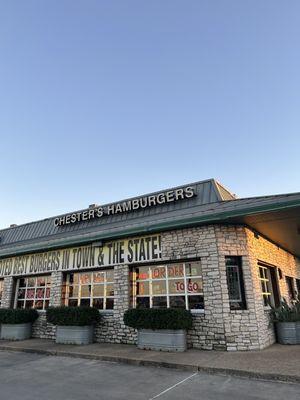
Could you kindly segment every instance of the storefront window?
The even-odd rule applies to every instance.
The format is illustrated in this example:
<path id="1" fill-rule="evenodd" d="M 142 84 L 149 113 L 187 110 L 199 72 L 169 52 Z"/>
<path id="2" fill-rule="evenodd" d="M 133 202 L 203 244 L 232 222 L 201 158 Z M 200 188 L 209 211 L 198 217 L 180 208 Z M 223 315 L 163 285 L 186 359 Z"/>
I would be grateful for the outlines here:
<path id="1" fill-rule="evenodd" d="M 152 266 L 141 266 L 133 269 L 131 275 L 131 285 L 132 303 L 133 307 L 152 308 L 183 308 L 187 309 L 200 310 L 204 308 L 203 291 L 201 263 L 199 261 L 195 262 L 172 264 Z"/>
<path id="2" fill-rule="evenodd" d="M 15 307 L 18 308 L 27 308 L 44 309 L 48 308 L 50 299 L 51 283 L 51 278 L 50 274 L 45 276 L 31 277 L 25 278 L 21 278 L 17 280 L 16 286 Z"/>
<path id="3" fill-rule="evenodd" d="M 64 304 L 67 306 L 89 306 L 104 310 L 110 310 L 114 308 L 114 273 L 113 268 L 109 270 L 94 272 L 72 273 L 66 275 L 63 293 Z"/>
<path id="4" fill-rule="evenodd" d="M 2 303 L 3 288 L 3 280 L 4 279 L 0 280 L 0 307 Z"/>

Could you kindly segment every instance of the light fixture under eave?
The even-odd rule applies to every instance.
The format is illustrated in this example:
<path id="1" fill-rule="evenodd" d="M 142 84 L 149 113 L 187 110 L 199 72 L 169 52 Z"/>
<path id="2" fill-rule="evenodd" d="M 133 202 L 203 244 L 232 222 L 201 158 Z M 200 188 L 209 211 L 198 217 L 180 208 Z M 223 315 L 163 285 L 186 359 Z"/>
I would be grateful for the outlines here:
<path id="1" fill-rule="evenodd" d="M 96 241 L 98 242 L 93 242 L 92 245 L 92 247 L 102 247 L 103 245 L 103 241 Z"/>

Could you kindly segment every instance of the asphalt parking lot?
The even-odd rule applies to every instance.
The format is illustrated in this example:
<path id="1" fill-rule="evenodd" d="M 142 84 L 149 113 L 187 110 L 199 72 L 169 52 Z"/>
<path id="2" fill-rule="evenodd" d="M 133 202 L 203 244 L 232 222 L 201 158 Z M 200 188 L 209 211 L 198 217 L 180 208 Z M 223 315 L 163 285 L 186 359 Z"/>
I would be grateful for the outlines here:
<path id="1" fill-rule="evenodd" d="M 0 400 L 30 400 L 40 398 L 44 400 L 79 400 L 96 399 L 105 400 L 124 399 L 128 400 L 151 399 L 172 400 L 193 399 L 213 400 L 240 399 L 264 399 L 281 400 L 285 398 L 291 400 L 300 398 L 300 384 L 261 381 L 225 376 L 186 372 L 162 368 L 134 366 L 75 358 L 57 357 L 24 353 L 0 351 Z"/>

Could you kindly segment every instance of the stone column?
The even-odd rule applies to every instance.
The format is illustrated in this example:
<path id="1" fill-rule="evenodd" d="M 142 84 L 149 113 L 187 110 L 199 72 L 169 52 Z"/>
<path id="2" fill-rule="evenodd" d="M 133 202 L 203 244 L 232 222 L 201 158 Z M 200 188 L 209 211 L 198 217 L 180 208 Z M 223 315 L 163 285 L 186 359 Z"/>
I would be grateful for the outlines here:
<path id="1" fill-rule="evenodd" d="M 226 350 L 231 351 L 255 350 L 259 349 L 258 328 L 257 313 L 255 303 L 255 296 L 251 266 L 251 259 L 249 253 L 249 246 L 247 240 L 246 229 L 242 226 L 221 226 L 215 226 L 218 249 L 220 275 L 223 303 L 223 317 L 225 326 L 226 340 Z M 226 256 L 236 256 L 241 257 L 243 275 L 243 279 L 246 301 L 246 309 L 238 310 L 231 310 L 229 301 L 227 281 L 226 260 Z"/>
<path id="2" fill-rule="evenodd" d="M 128 265 L 118 265 L 114 267 L 114 310 L 101 311 L 101 322 L 95 326 L 95 338 L 97 342 L 121 343 L 134 344 L 136 340 L 136 334 L 135 330 L 124 325 L 123 320 L 124 313 L 130 306 L 130 275 L 129 277 L 130 270 Z"/>
<path id="3" fill-rule="evenodd" d="M 39 313 L 39 317 L 33 325 L 33 330 L 32 335 L 36 338 L 51 339 L 55 339 L 56 331 L 56 327 L 51 324 L 47 323 L 46 318 L 46 312 L 41 310 Z M 51 284 L 50 299 L 49 306 L 54 307 L 62 305 L 62 295 L 63 277 L 63 273 L 60 271 L 56 271 L 51 273 Z"/>
<path id="4" fill-rule="evenodd" d="M 128 265 L 119 265 L 114 267 L 114 294 L 115 296 L 114 311 L 115 335 L 116 335 L 115 342 L 120 343 L 134 343 L 136 339 L 136 332 L 131 328 L 125 326 L 123 321 L 123 317 L 125 312 L 130 306 L 130 269 Z"/>
<path id="5" fill-rule="evenodd" d="M 188 262 L 190 258 L 200 259 L 202 267 L 204 306 L 204 313 L 192 313 L 193 321 L 193 326 L 187 333 L 188 346 L 208 350 L 222 350 L 226 348 L 225 333 L 223 314 L 223 294 L 221 284 L 221 277 L 219 267 L 219 258 L 215 230 L 214 226 L 204 226 L 170 231 L 162 233 L 162 257 L 163 261 L 173 261 Z"/>
<path id="6" fill-rule="evenodd" d="M 5 277 L 4 279 L 3 290 L 1 306 L 1 308 L 11 308 L 13 307 L 14 295 L 14 278 L 12 277 Z"/>
<path id="7" fill-rule="evenodd" d="M 51 273 L 51 282 L 50 303 L 50 307 L 54 307 L 61 306 L 62 304 L 62 297 L 63 277 L 63 273 L 60 271 L 56 271 Z"/>
<path id="8" fill-rule="evenodd" d="M 115 298 L 114 307 L 114 315 L 115 319 L 123 320 L 123 315 L 125 311 L 129 308 L 130 303 L 130 299 L 129 292 L 130 288 L 129 265 L 118 265 L 114 267 L 114 294 Z"/>

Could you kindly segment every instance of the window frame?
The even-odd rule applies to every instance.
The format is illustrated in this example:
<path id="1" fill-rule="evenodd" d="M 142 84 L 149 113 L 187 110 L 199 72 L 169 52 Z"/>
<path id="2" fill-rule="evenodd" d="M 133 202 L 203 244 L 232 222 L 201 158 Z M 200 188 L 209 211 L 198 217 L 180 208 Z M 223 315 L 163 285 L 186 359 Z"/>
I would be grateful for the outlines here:
<path id="1" fill-rule="evenodd" d="M 103 302 L 103 308 L 99 308 L 99 311 L 104 312 L 102 311 L 111 312 L 114 310 L 115 303 L 115 299 L 114 268 L 106 268 L 108 269 L 94 270 L 89 270 L 77 272 L 78 271 L 70 271 L 64 275 L 62 291 L 62 302 L 65 306 L 69 306 L 69 300 L 77 300 L 77 306 L 80 306 L 81 300 L 85 300 L 89 299 L 89 307 L 93 307 L 93 301 L 100 298 Z M 94 296 L 94 287 L 103 287 L 103 296 Z M 90 296 L 81 296 L 82 292 L 82 286 L 89 286 Z M 104 278 L 103 282 L 94 282 L 94 274 L 103 274 Z M 78 292 L 77 296 L 69 296 L 70 289 L 71 285 L 73 287 L 78 287 Z M 90 275 L 90 283 L 83 283 L 80 278 L 84 275 Z M 78 275 L 78 282 L 74 284 L 70 284 L 70 279 L 71 275 Z M 112 284 L 113 288 L 113 296 L 107 295 L 107 286 Z M 107 299 L 113 299 L 113 304 L 112 308 L 107 308 Z M 107 272 L 112 272 L 112 280 L 107 280 Z"/>
<path id="2" fill-rule="evenodd" d="M 0 308 L 2 304 L 3 293 L 4 285 L 4 279 L 0 279 Z"/>
<path id="3" fill-rule="evenodd" d="M 26 302 L 30 302 L 33 301 L 33 306 L 28 308 L 30 309 L 45 310 L 49 307 L 50 303 L 51 293 L 52 287 L 51 274 L 45 274 L 41 275 L 37 275 L 23 276 L 17 277 L 16 282 L 15 288 L 14 303 L 14 309 L 26 309 Z M 44 297 L 36 297 L 37 291 L 39 289 L 44 289 Z M 28 298 L 27 295 L 28 290 L 34 290 L 34 298 Z M 37 284 L 39 278 L 45 278 L 45 285 L 42 286 Z M 36 301 L 43 301 L 43 308 L 36 308 Z M 19 297 L 19 290 L 25 290 L 23 299 Z M 35 283 L 33 286 L 28 284 L 30 279 L 34 279 Z M 25 286 L 19 286 L 22 279 L 26 282 Z M 17 306 L 19 302 L 24 302 L 22 307 Z M 47 289 L 49 289 L 49 296 L 46 296 L 47 292 Z"/>
<path id="4" fill-rule="evenodd" d="M 278 270 L 276 266 L 272 265 L 260 261 L 259 260 L 257 264 L 258 268 L 258 278 L 260 283 L 260 287 L 264 306 L 267 310 L 271 307 L 278 307 L 280 304 L 280 296 L 278 280 Z M 264 272 L 262 277 L 260 271 L 264 271 Z"/>
<path id="5" fill-rule="evenodd" d="M 242 256 L 225 256 L 226 277 L 229 301 L 230 311 L 240 311 L 247 310 L 247 305 L 245 291 L 245 285 L 243 273 L 242 260 Z M 230 298 L 230 287 L 231 283 L 230 282 L 229 269 L 237 268 L 238 269 L 237 274 L 238 281 L 237 282 L 239 294 L 239 299 Z M 234 259 L 235 263 L 228 263 Z"/>
<path id="6" fill-rule="evenodd" d="M 287 289 L 288 297 L 289 295 L 289 300 L 292 301 L 296 300 L 297 297 L 296 294 L 294 282 L 294 278 L 290 276 L 286 275 L 285 276 L 285 280 Z"/>
<path id="7" fill-rule="evenodd" d="M 295 278 L 296 284 L 297 294 L 297 296 L 300 300 L 300 278 Z"/>
<path id="8" fill-rule="evenodd" d="M 137 308 L 137 298 L 149 298 L 149 308 L 153 308 L 153 298 L 157 298 L 161 297 L 166 298 L 166 307 L 158 307 L 161 308 L 170 308 L 170 297 L 184 297 L 185 305 L 185 309 L 189 310 L 193 313 L 204 313 L 205 309 L 203 289 L 203 277 L 201 261 L 200 259 L 192 260 L 183 260 L 159 263 L 142 264 L 133 266 L 130 271 L 130 290 L 131 294 L 130 299 L 132 308 Z M 189 293 L 187 289 L 188 279 L 201 279 L 201 292 L 193 294 Z M 184 292 L 176 294 L 170 292 L 168 283 L 176 280 L 183 280 L 184 286 Z M 200 309 L 194 308 L 189 309 L 189 297 L 201 296 L 203 299 L 203 308 Z M 168 267 L 175 265 L 183 265 L 183 276 L 169 277 L 168 272 Z M 186 269 L 186 265 L 193 263 L 200 263 L 201 274 L 191 275 L 187 274 Z M 152 293 L 153 287 L 153 283 L 159 282 L 161 281 L 165 282 L 166 289 L 165 293 L 155 294 Z M 149 294 L 143 295 L 137 295 L 137 283 L 146 283 L 149 282 Z M 163 278 L 153 279 L 151 271 L 152 268 L 161 268 L 162 266 L 165 270 L 165 277 Z M 146 267 L 148 268 L 148 279 L 136 279 L 136 269 Z"/>

